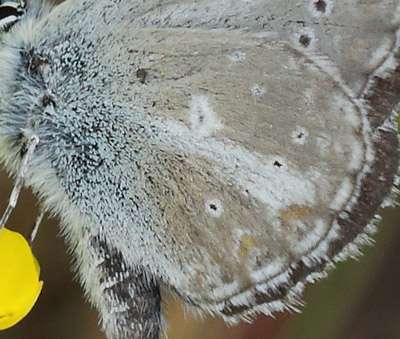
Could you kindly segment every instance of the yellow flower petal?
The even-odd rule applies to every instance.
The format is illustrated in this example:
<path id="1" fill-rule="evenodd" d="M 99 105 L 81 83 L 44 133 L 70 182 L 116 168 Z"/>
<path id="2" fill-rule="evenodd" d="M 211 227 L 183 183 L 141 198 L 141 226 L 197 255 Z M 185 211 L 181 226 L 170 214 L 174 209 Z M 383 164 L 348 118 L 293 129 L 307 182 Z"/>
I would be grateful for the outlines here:
<path id="1" fill-rule="evenodd" d="M 40 293 L 43 283 L 39 278 L 40 268 L 27 242 L 23 236 L 17 233 L 4 228 L 0 235 L 0 330 L 8 328 L 16 324 L 27 315 L 34 305 Z"/>

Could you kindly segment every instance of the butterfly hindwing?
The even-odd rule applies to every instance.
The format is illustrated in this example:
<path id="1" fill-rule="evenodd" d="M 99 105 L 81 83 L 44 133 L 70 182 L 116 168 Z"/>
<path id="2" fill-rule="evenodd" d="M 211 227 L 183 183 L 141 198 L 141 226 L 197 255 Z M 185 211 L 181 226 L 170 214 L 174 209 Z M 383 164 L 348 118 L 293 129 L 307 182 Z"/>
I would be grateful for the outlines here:
<path id="1" fill-rule="evenodd" d="M 147 228 L 156 233 L 162 247 L 148 242 L 142 258 L 135 253 L 124 253 L 133 262 L 144 261 L 171 288 L 190 302 L 226 316 L 230 320 L 261 303 L 271 303 L 262 309 L 265 313 L 282 307 L 282 303 L 271 304 L 276 298 L 254 298 L 265 282 L 271 281 L 272 290 L 263 294 L 270 296 L 280 283 L 287 283 L 289 272 L 301 262 L 323 257 L 323 247 L 327 238 L 339 237 L 332 228 L 339 213 L 344 210 L 358 188 L 360 176 L 373 152 L 369 143 L 368 127 L 363 109 L 334 75 L 335 70 L 326 59 L 311 56 L 298 49 L 276 41 L 265 35 L 224 31 L 180 30 L 147 30 L 128 31 L 117 40 L 111 39 L 105 42 L 115 53 L 108 66 L 117 74 L 124 74 L 113 85 L 120 88 L 119 96 L 123 107 L 133 107 L 132 117 L 153 131 L 148 140 L 141 136 L 148 152 L 140 177 L 143 182 L 137 183 L 132 179 L 133 195 L 141 186 L 154 212 Z M 236 311 L 230 312 L 223 307 L 235 297 L 231 309 L 240 304 Z M 126 241 L 118 237 L 118 243 Z"/>

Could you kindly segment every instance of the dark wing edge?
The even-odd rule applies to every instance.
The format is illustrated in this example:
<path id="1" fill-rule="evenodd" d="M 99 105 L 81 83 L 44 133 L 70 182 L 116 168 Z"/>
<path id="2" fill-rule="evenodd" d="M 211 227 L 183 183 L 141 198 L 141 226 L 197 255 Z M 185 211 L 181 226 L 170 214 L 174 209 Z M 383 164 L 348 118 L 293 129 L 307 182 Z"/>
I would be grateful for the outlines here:
<path id="1" fill-rule="evenodd" d="M 211 314 L 218 314 L 228 323 L 235 324 L 240 320 L 251 321 L 259 313 L 270 315 L 275 312 L 287 310 L 292 311 L 298 311 L 298 306 L 302 305 L 301 296 L 306 285 L 326 277 L 327 273 L 338 263 L 350 258 L 358 258 L 361 254 L 360 247 L 373 241 L 369 238 L 376 232 L 376 225 L 380 220 L 379 209 L 397 205 L 395 199 L 399 195 L 400 169 L 400 157 L 399 138 L 397 125 L 399 121 L 397 112 L 400 101 L 400 30 L 398 29 L 391 51 L 385 60 L 369 78 L 368 85 L 357 99 L 367 111 L 367 118 L 370 129 L 372 146 L 374 150 L 374 158 L 368 165 L 368 169 L 360 179 L 358 191 L 346 212 L 341 214 L 336 220 L 335 231 L 338 236 L 323 240 L 318 247 L 324 247 L 324 251 L 319 253 L 318 249 L 292 265 L 289 269 L 275 277 L 248 290 L 240 292 L 229 299 L 213 305 L 208 304 L 194 305 Z M 187 300 L 189 310 L 199 313 Z"/>

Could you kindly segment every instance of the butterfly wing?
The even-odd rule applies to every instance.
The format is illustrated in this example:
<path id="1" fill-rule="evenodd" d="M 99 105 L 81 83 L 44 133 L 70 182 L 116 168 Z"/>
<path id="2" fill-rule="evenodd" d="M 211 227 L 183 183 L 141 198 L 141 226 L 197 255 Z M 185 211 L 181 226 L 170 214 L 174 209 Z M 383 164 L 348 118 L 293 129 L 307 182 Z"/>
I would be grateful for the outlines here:
<path id="1" fill-rule="evenodd" d="M 347 8 L 326 1 L 325 12 L 315 7 L 316 1 L 302 4 L 261 1 L 172 2 L 112 3 L 104 11 L 104 3 L 69 2 L 59 7 L 41 24 L 34 51 L 49 68 L 41 75 L 50 93 L 54 93 L 55 107 L 40 111 L 37 116 L 41 141 L 27 181 L 61 217 L 73 248 L 80 242 L 82 231 L 88 239 L 77 251 L 87 289 L 100 309 L 106 304 L 107 279 L 111 267 L 100 266 L 107 257 L 102 249 L 124 259 L 116 275 L 122 279 L 110 296 L 120 301 L 111 307 L 111 311 L 126 303 L 123 274 L 143 270 L 189 302 L 233 322 L 259 312 L 269 313 L 293 305 L 306 282 L 321 276 L 334 260 L 350 253 L 352 241 L 363 239 L 363 230 L 389 189 L 387 183 L 378 198 L 365 187 L 382 188 L 382 177 L 373 167 L 387 155 L 375 146 L 364 103 L 354 94 L 377 68 L 369 65 L 371 54 L 380 48 L 389 55 L 395 48 L 381 42 L 393 40 L 396 25 L 392 19 L 379 23 L 374 34 L 362 28 L 368 18 L 374 23 L 387 14 L 392 18 L 397 4 L 392 1 L 375 2 L 376 12 L 351 20 L 341 19 Z M 361 35 L 368 43 L 355 45 L 356 64 L 348 51 L 351 41 Z M 148 300 L 158 302 L 157 286 L 151 285 Z M 100 263 L 94 266 L 85 254 L 93 250 Z M 359 13 L 371 13 L 359 3 L 348 2 Z M 396 166 L 390 166 L 385 182 L 390 183 Z M 315 33 L 303 37 L 298 34 L 300 27 Z M 297 48 L 273 38 L 301 44 Z M 49 174 L 48 184 L 43 184 L 43 173 Z M 127 295 L 134 301 L 137 295 L 133 292 Z M 102 239 L 95 246 L 91 239 Z M 386 144 L 396 148 L 396 141 Z M 89 274 L 99 268 L 98 274 Z"/>
<path id="2" fill-rule="evenodd" d="M 397 0 L 362 1 L 354 0 L 348 0 L 337 2 L 331 0 L 285 1 L 268 0 L 242 1 L 231 0 L 219 1 L 206 0 L 198 1 L 179 0 L 166 2 L 154 1 L 147 1 L 134 7 L 133 24 L 137 27 L 185 27 L 189 28 L 243 30 L 255 32 L 270 32 L 275 35 L 277 39 L 289 41 L 304 50 L 313 51 L 326 56 L 337 66 L 345 83 L 358 95 L 364 90 L 369 76 L 387 60 L 396 48 L 396 32 L 399 25 L 399 4 Z"/>
<path id="3" fill-rule="evenodd" d="M 323 269 L 337 251 L 329 248 L 331 243 L 342 240 L 342 229 L 337 220 L 351 212 L 374 152 L 371 146 L 368 123 L 364 109 L 335 76 L 335 70 L 325 59 L 313 57 L 294 47 L 274 41 L 267 36 L 221 30 L 207 31 L 182 29 L 133 30 L 107 41 L 108 48 L 115 51 L 109 66 L 114 74 L 123 74 L 112 83 L 119 90 L 115 97 L 139 117 L 144 129 L 152 130 L 151 136 L 142 135 L 147 154 L 140 170 L 141 183 L 132 181 L 132 194 L 138 195 L 139 186 L 143 188 L 142 203 L 152 206 L 152 214 L 142 232 L 141 254 L 135 253 L 132 240 L 137 229 L 120 230 L 114 229 L 105 237 L 120 248 L 131 248 L 124 254 L 133 265 L 138 262 L 150 270 L 169 287 L 191 303 L 224 316 L 226 320 L 234 321 L 258 311 L 268 313 L 292 303 L 308 275 Z"/>

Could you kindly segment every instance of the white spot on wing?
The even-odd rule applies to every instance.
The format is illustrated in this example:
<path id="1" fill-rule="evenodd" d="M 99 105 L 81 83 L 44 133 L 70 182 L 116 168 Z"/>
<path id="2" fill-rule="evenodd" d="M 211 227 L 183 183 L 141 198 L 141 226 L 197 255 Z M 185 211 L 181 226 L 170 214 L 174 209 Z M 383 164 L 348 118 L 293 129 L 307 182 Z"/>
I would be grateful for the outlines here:
<path id="1" fill-rule="evenodd" d="M 301 145 L 305 144 L 309 135 L 309 133 L 305 128 L 298 126 L 296 126 L 296 128 L 291 134 L 291 138 L 293 142 Z"/>
<path id="2" fill-rule="evenodd" d="M 305 49 L 311 49 L 314 47 L 315 41 L 315 35 L 314 31 L 310 28 L 308 27 L 304 27 L 295 33 L 293 37 L 292 36 L 292 41 L 295 45 Z"/>
<path id="3" fill-rule="evenodd" d="M 317 18 L 322 17 L 326 17 L 330 15 L 333 7 L 333 1 L 331 0 L 311 0 L 309 5 L 309 9 L 313 16 Z"/>
<path id="4" fill-rule="evenodd" d="M 203 95 L 193 95 L 189 107 L 189 121 L 191 124 L 191 129 L 199 134 L 204 137 L 212 135 L 216 131 L 222 128 L 222 124 L 220 120 L 215 113 L 212 108 L 207 97 Z"/>
<path id="5" fill-rule="evenodd" d="M 266 89 L 258 84 L 255 84 L 251 89 L 251 95 L 254 97 L 259 97 L 263 96 L 266 92 Z"/>
<path id="6" fill-rule="evenodd" d="M 218 218 L 222 215 L 223 209 L 223 207 L 221 201 L 218 199 L 207 199 L 205 203 L 205 209 L 206 213 L 216 218 Z"/>

